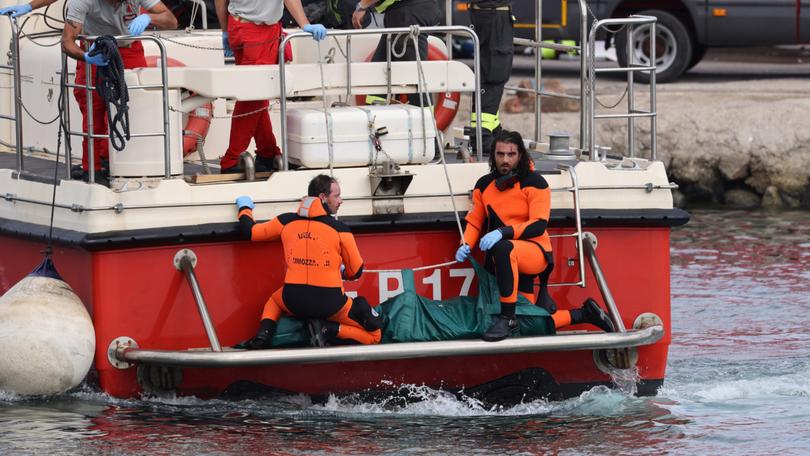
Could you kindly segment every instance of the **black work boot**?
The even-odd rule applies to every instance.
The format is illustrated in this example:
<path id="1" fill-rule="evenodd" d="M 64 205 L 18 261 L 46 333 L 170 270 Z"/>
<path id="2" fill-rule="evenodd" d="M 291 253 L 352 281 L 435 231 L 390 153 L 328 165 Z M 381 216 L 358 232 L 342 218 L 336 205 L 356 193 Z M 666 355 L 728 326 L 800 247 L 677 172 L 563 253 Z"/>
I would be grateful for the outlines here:
<path id="1" fill-rule="evenodd" d="M 486 331 L 482 337 L 483 340 L 491 342 L 502 340 L 517 332 L 518 326 L 517 321 L 514 316 L 510 317 L 509 316 L 499 315 L 495 323 Z"/>
<path id="2" fill-rule="evenodd" d="M 588 298 L 583 302 L 583 306 L 579 309 L 575 309 L 571 311 L 572 324 L 585 323 L 591 324 L 601 329 L 606 332 L 615 332 L 615 328 L 610 318 L 607 314 L 592 298 Z"/>
<path id="3" fill-rule="evenodd" d="M 263 319 L 261 322 L 260 327 L 256 335 L 252 338 L 235 345 L 234 346 L 235 349 L 241 349 L 254 350 L 271 348 L 272 339 L 276 330 L 276 322 L 270 319 Z"/>

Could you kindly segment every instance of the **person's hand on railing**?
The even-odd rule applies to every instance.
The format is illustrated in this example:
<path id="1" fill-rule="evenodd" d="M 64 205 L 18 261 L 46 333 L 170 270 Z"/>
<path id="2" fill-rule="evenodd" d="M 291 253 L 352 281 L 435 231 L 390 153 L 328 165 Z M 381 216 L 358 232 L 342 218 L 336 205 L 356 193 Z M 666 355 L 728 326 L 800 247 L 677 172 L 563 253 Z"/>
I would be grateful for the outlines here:
<path id="1" fill-rule="evenodd" d="M 237 207 L 240 211 L 245 208 L 254 209 L 255 205 L 251 197 L 242 195 L 236 198 L 235 202 Z"/>
<path id="2" fill-rule="evenodd" d="M 16 5 L 3 8 L 0 9 L 0 15 L 9 15 L 13 18 L 25 15 L 32 11 L 33 9 L 32 5 L 29 3 L 22 5 Z"/>
<path id="3" fill-rule="evenodd" d="M 137 36 L 141 35 L 150 24 L 152 20 L 150 14 L 140 14 L 134 19 L 130 22 L 128 28 L 129 34 L 133 36 Z"/>
<path id="4" fill-rule="evenodd" d="M 229 43 L 229 36 L 227 31 L 223 32 L 222 33 L 222 43 L 224 55 L 226 57 L 233 57 L 234 55 Z"/>
<path id="5" fill-rule="evenodd" d="M 320 24 L 307 24 L 301 29 L 305 32 L 311 33 L 314 39 L 317 41 L 323 40 L 326 36 L 327 32 L 326 28 Z"/>
<path id="6" fill-rule="evenodd" d="M 90 48 L 88 52 L 84 53 L 84 61 L 92 65 L 101 66 L 107 66 L 109 62 L 107 58 L 102 54 L 96 50 L 96 46 L 94 42 Z"/>

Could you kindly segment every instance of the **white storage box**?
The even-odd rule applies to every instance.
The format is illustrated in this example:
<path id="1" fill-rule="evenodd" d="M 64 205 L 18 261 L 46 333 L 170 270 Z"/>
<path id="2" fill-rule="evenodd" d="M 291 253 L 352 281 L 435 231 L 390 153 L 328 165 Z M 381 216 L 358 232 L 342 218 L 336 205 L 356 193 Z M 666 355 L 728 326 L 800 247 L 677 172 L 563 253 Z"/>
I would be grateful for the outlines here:
<path id="1" fill-rule="evenodd" d="M 408 105 L 392 105 L 388 106 L 366 106 L 330 108 L 328 112 L 333 133 L 333 167 L 365 166 L 390 159 L 399 164 L 417 164 L 430 162 L 435 156 L 435 132 L 431 109 Z M 291 163 L 309 168 L 329 168 L 329 153 L 326 120 L 322 109 L 289 109 L 287 113 L 287 124 L 288 158 Z M 370 137 L 372 131 L 385 126 L 389 132 L 379 138 L 384 152 L 377 152 Z M 427 135 L 423 134 L 422 112 L 424 112 L 424 124 Z"/>

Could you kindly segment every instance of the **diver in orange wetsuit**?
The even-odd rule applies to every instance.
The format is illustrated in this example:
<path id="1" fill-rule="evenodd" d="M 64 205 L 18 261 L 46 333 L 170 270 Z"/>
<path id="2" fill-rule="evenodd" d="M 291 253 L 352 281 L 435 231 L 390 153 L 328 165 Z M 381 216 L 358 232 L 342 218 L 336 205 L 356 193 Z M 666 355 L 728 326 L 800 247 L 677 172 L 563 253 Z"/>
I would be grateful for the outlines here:
<path id="1" fill-rule="evenodd" d="M 265 305 L 259 330 L 255 337 L 239 344 L 234 348 L 259 349 L 270 348 L 277 322 L 282 315 L 290 315 L 299 318 L 324 320 L 321 330 L 327 340 L 344 339 L 366 344 L 380 343 L 382 319 L 363 297 L 351 298 L 345 295 L 342 280 L 357 280 L 363 272 L 363 262 L 350 229 L 344 224 L 332 217 L 342 203 L 340 188 L 336 180 L 326 175 L 318 175 L 309 182 L 308 196 L 302 199 L 297 212 L 282 214 L 267 222 L 256 224 L 252 216 L 253 202 L 249 196 L 241 196 L 236 200 L 240 229 L 244 237 L 254 241 L 269 241 L 281 239 L 285 256 L 286 272 L 284 285 L 272 295 Z"/>
<path id="2" fill-rule="evenodd" d="M 462 245 L 456 252 L 456 261 L 465 261 L 477 242 L 481 250 L 486 252 L 486 268 L 496 276 L 501 302 L 501 315 L 482 337 L 487 341 L 502 340 L 517 330 L 515 311 L 518 291 L 533 302 L 534 278 L 540 275 L 540 290 L 536 303 L 550 312 L 557 328 L 571 324 L 591 323 L 607 332 L 615 330 L 610 319 L 594 300 L 588 298 L 580 309 L 558 310 L 547 290 L 548 278 L 553 268 L 552 247 L 547 229 L 550 213 L 551 190 L 543 176 L 536 172 L 519 133 L 503 130 L 495 136 L 489 161 L 491 172 L 478 180 L 473 191 L 473 206 L 466 217 L 467 224 Z"/>

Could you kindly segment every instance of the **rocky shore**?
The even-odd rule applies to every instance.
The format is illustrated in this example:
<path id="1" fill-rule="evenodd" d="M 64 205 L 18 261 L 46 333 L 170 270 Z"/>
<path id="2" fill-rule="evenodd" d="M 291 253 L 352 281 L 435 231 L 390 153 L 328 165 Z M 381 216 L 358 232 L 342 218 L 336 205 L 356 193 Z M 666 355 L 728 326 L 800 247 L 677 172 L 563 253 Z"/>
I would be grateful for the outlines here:
<path id="1" fill-rule="evenodd" d="M 675 195 L 677 205 L 686 207 L 703 204 L 712 204 L 738 208 L 810 208 L 810 79 L 789 78 L 722 82 L 689 82 L 658 85 L 657 98 L 657 155 L 665 164 L 672 180 L 681 186 Z M 572 134 L 572 144 L 578 144 L 579 129 L 578 114 L 563 103 L 553 106 L 550 102 L 544 110 L 542 131 L 546 141 L 548 132 L 567 132 Z M 508 128 L 518 130 L 530 137 L 534 131 L 533 101 L 524 99 L 524 113 L 513 95 L 506 95 L 501 110 L 501 123 Z M 610 147 L 613 153 L 625 154 L 627 147 L 627 120 L 602 120 L 597 123 L 597 144 Z M 624 91 L 625 84 L 615 81 L 597 88 L 598 97 L 603 105 L 609 106 L 618 103 Z M 650 122 L 639 118 L 636 122 L 637 155 L 649 156 Z M 636 85 L 635 105 L 639 109 L 647 109 L 650 103 L 646 86 Z M 461 107 L 454 124 L 459 127 L 468 124 L 469 105 Z M 566 92 L 576 93 L 578 88 L 573 80 L 564 81 Z M 626 109 L 626 98 L 612 111 L 600 107 L 599 112 L 615 112 Z"/>

